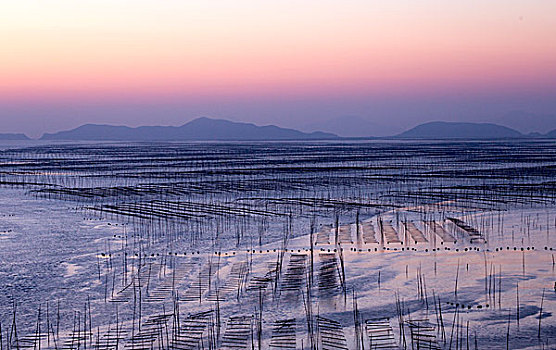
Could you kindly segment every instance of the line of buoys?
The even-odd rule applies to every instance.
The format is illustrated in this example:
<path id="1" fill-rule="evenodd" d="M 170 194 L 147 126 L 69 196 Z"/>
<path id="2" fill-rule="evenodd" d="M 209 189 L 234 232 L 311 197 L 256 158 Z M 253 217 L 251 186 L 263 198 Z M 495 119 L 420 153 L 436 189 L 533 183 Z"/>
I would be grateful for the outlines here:
<path id="1" fill-rule="evenodd" d="M 460 307 L 464 309 L 466 308 L 470 310 L 471 309 L 475 306 L 471 305 L 466 305 L 462 303 L 446 302 L 448 305 L 455 306 L 456 308 Z M 489 308 L 490 306 L 489 304 L 485 304 L 484 306 L 480 304 L 479 304 L 474 307 L 477 309 Z"/>
<path id="2" fill-rule="evenodd" d="M 402 247 L 400 248 L 394 247 L 356 248 L 352 247 L 348 251 L 360 253 L 385 251 L 408 252 L 434 252 L 441 251 L 443 248 L 427 248 L 420 250 L 413 247 Z M 530 247 L 502 247 L 496 247 L 493 252 L 512 251 L 534 251 L 536 247 L 532 246 Z M 481 251 L 480 247 L 473 247 L 457 248 L 443 247 L 444 251 L 466 252 Z M 182 253 L 176 252 L 167 252 L 167 255 L 181 256 L 194 255 L 201 255 L 212 254 L 212 252 L 191 251 Z M 265 249 L 253 250 L 249 249 L 249 250 L 244 251 L 249 254 L 255 254 L 274 253 L 278 251 L 283 251 L 280 249 Z M 297 253 L 306 252 L 310 252 L 310 248 L 302 248 L 300 249 L 286 249 L 285 252 Z M 236 251 L 229 252 L 215 251 L 213 255 L 225 256 L 236 255 Z M 338 252 L 338 248 L 321 248 L 317 251 L 324 252 Z M 160 253 L 150 253 L 152 254 L 143 253 L 144 258 L 148 256 L 153 257 L 160 256 Z M 98 254 L 103 257 L 108 257 L 114 255 L 112 254 L 102 252 Z M 544 250 L 549 250 L 553 252 L 554 248 L 545 246 Z M 339 249 L 343 252 L 345 248 L 341 247 Z M 484 251 L 492 252 L 491 248 Z M 124 251 L 124 255 L 128 255 L 128 253 Z M 139 256 L 136 252 L 133 256 Z M 117 256 L 118 254 L 113 254 Z"/>
<path id="3" fill-rule="evenodd" d="M 531 250 L 535 250 L 535 247 L 513 247 L 514 252 L 515 251 L 520 250 L 520 251 Z M 495 248 L 495 251 L 502 251 L 505 249 L 502 247 L 498 247 L 500 248 Z M 512 250 L 512 248 L 508 246 L 507 245 L 506 250 Z M 545 247 L 545 250 L 547 250 L 547 247 Z M 552 248 L 549 249 L 552 250 Z"/>

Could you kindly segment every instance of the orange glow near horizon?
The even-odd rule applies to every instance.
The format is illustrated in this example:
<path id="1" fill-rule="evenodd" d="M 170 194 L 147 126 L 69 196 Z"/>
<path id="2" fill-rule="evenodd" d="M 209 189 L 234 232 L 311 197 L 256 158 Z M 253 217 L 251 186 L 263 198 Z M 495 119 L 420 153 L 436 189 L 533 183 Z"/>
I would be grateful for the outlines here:
<path id="1" fill-rule="evenodd" d="M 313 1 L 301 2 L 218 1 L 189 2 L 169 1 L 56 1 L 42 2 L 24 0 L 0 5 L 0 95 L 4 98 L 23 99 L 35 96 L 49 98 L 143 96 L 211 96 L 352 93 L 394 94 L 457 91 L 556 88 L 556 20 L 556 2 L 535 0 L 527 1 L 516 0 L 460 3 L 455 1 L 437 2 L 430 0 L 417 3 L 399 0 L 375 4 L 365 1 Z"/>

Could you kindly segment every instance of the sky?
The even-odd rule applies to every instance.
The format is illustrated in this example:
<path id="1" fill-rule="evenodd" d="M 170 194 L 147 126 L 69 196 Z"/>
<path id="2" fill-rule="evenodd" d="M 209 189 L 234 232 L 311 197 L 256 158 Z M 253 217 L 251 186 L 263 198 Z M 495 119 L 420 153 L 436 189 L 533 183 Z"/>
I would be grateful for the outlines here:
<path id="1" fill-rule="evenodd" d="M 43 133 L 76 127 L 85 123 L 102 123 L 135 126 L 144 125 L 180 125 L 199 116 L 205 116 L 304 129 L 341 128 L 343 118 L 364 123 L 374 135 L 401 131 L 428 120 L 495 121 L 516 126 L 521 116 L 529 121 L 518 126 L 525 131 L 545 131 L 556 119 L 556 0 L 491 0 L 487 1 L 423 0 L 354 1 L 310 0 L 299 1 L 223 0 L 182 1 L 164 0 L 19 0 L 0 2 L 0 132 L 23 132 L 35 138 Z"/>

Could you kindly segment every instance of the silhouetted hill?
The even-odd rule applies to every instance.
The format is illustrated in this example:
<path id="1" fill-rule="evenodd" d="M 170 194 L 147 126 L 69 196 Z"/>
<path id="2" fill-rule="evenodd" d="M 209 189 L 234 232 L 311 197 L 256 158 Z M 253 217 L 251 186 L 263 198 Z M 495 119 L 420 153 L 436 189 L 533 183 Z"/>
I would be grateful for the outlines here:
<path id="1" fill-rule="evenodd" d="M 41 139 L 46 140 L 79 140 L 102 141 L 199 141 L 203 140 L 234 141 L 251 140 L 255 141 L 266 140 L 300 140 L 337 139 L 337 135 L 322 132 L 304 133 L 297 130 L 282 128 L 273 125 L 263 126 L 258 126 L 254 124 L 235 122 L 219 119 L 213 119 L 202 117 L 191 121 L 179 127 L 169 126 L 145 126 L 133 128 L 125 126 L 119 126 L 87 124 L 71 130 L 48 134 L 44 134 Z"/>
<path id="2" fill-rule="evenodd" d="M 25 134 L 19 133 L 0 133 L 0 140 L 31 140 Z"/>
<path id="3" fill-rule="evenodd" d="M 508 138 L 520 138 L 525 136 L 519 132 L 513 129 L 495 124 L 485 123 L 439 122 L 429 122 L 417 126 L 394 137 L 397 138 L 437 139 L 467 138 L 472 139 L 485 139 Z"/>
<path id="4" fill-rule="evenodd" d="M 546 134 L 546 137 L 551 138 L 556 138 L 556 129 L 555 129 L 551 131 Z"/>

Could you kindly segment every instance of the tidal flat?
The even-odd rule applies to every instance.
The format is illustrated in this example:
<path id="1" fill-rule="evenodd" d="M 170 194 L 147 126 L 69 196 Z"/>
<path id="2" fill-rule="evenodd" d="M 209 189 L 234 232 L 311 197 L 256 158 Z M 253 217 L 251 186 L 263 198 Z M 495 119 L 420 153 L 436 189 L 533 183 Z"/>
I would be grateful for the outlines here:
<path id="1" fill-rule="evenodd" d="M 556 251 L 556 142 L 539 140 L 460 141 L 109 143 L 5 143 L 0 148 L 0 342 L 3 349 L 507 349 L 556 349 Z"/>

